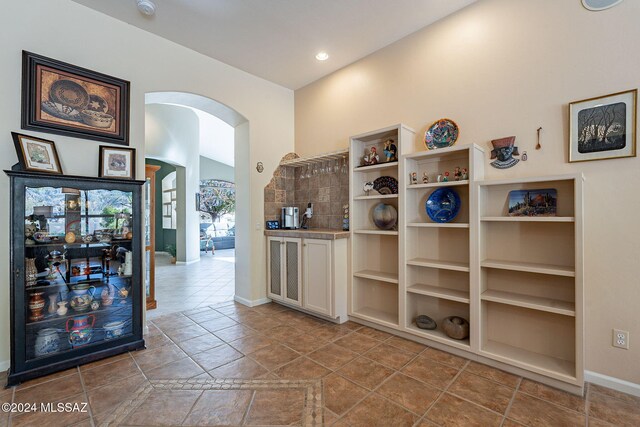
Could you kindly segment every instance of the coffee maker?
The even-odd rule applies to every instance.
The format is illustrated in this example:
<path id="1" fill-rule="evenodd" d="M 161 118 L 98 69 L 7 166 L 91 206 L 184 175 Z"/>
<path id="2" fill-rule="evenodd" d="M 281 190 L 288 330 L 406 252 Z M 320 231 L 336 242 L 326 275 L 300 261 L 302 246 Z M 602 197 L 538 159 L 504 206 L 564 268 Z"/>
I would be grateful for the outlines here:
<path id="1" fill-rule="evenodd" d="M 295 229 L 299 228 L 299 207 L 283 207 L 281 210 L 281 227 L 284 229 Z"/>

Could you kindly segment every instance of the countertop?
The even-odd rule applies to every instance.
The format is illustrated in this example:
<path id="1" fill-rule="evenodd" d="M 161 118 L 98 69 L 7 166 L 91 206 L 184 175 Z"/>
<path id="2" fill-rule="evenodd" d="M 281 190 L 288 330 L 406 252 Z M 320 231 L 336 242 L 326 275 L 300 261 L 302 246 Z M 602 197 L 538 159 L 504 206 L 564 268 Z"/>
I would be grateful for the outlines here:
<path id="1" fill-rule="evenodd" d="M 338 239 L 349 238 L 351 232 L 347 231 L 324 228 L 317 228 L 313 229 L 287 229 L 267 230 L 263 231 L 266 236 L 281 237 L 313 238 L 316 239 L 333 240 Z"/>

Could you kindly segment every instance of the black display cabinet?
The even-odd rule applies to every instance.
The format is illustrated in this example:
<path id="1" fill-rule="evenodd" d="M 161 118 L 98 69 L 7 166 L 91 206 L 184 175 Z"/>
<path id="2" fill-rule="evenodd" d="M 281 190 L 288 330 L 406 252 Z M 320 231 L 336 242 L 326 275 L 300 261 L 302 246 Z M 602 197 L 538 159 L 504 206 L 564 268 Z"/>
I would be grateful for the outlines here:
<path id="1" fill-rule="evenodd" d="M 20 171 L 5 171 L 11 181 L 11 227 L 10 231 L 11 281 L 11 364 L 8 380 L 9 386 L 31 379 L 128 351 L 144 348 L 142 317 L 142 308 L 144 292 L 142 278 L 142 186 L 146 182 L 106 178 L 55 175 Z"/>

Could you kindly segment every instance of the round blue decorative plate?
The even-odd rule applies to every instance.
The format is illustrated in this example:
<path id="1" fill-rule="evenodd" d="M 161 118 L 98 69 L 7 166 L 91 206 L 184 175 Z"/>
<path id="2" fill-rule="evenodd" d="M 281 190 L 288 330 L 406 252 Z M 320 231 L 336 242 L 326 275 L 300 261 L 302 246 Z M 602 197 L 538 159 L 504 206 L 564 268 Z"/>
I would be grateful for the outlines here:
<path id="1" fill-rule="evenodd" d="M 424 141 L 427 148 L 432 149 L 445 148 L 454 145 L 458 138 L 459 134 L 459 129 L 456 123 L 452 120 L 444 118 L 436 121 L 426 130 Z"/>
<path id="2" fill-rule="evenodd" d="M 427 214 L 432 221 L 439 223 L 446 223 L 452 221 L 457 215 L 459 213 L 461 202 L 459 195 L 455 191 L 448 188 L 439 188 L 432 193 L 427 200 L 425 206 Z"/>

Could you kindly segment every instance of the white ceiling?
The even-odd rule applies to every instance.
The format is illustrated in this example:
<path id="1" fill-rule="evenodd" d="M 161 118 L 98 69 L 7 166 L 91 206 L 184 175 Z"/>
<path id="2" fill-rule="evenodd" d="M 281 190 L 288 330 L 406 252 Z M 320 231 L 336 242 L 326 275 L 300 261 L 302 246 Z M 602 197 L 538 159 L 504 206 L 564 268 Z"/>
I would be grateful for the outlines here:
<path id="1" fill-rule="evenodd" d="M 168 39 L 255 75 L 292 89 L 300 88 L 420 29 L 476 1 L 472 0 L 154 0 L 157 6 L 157 14 L 150 18 L 138 13 L 135 0 L 72 0 L 101 12 Z M 327 61 L 318 62 L 314 55 L 323 49 L 331 56 Z"/>

